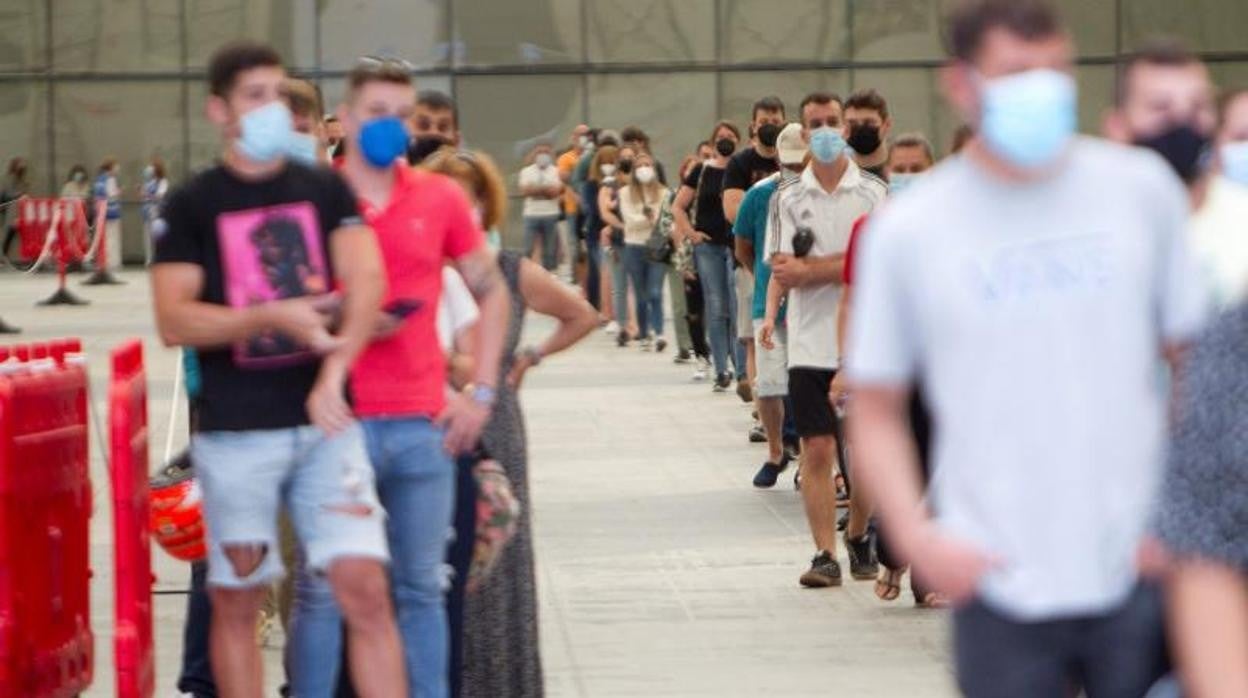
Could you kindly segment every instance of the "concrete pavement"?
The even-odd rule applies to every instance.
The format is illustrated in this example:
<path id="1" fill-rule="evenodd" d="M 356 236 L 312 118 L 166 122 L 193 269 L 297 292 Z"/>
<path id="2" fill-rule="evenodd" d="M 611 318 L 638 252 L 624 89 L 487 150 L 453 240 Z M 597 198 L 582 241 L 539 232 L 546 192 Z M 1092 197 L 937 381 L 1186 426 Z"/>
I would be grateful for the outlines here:
<path id="1" fill-rule="evenodd" d="M 670 356 L 620 349 L 598 331 L 571 353 L 551 359 L 532 372 L 523 392 L 530 439 L 530 459 L 541 606 L 541 628 L 548 692 L 551 696 L 817 696 L 833 692 L 852 696 L 940 696 L 952 694 L 944 614 L 914 610 L 908 591 L 892 605 L 875 600 L 870 583 L 851 583 L 837 590 L 802 590 L 796 581 L 813 553 L 799 499 L 787 474 L 774 491 L 756 492 L 749 483 L 766 450 L 745 443 L 750 411 L 732 394 L 712 395 L 709 385 L 690 382 L 691 367 L 673 365 Z M 0 317 L 25 329 L 22 341 L 81 335 L 88 350 L 97 409 L 102 412 L 108 349 L 129 336 L 144 338 L 148 359 L 153 464 L 163 458 L 178 353 L 162 348 L 154 336 L 146 278 L 141 272 L 126 272 L 123 287 L 71 287 L 93 304 L 83 308 L 35 308 L 32 303 L 55 289 L 53 276 L 0 274 Z M 92 452 L 96 510 L 92 523 L 93 625 L 96 636 L 96 679 L 89 696 L 113 696 L 111 514 L 105 465 L 93 434 Z M 157 599 L 158 696 L 172 696 L 178 669 L 187 567 L 156 551 Z M 280 679 L 280 649 L 268 648 L 268 682 L 275 696 Z M 177 448 L 185 442 L 185 410 L 171 423 Z M 539 337 L 551 324 L 531 317 L 528 333 Z"/>

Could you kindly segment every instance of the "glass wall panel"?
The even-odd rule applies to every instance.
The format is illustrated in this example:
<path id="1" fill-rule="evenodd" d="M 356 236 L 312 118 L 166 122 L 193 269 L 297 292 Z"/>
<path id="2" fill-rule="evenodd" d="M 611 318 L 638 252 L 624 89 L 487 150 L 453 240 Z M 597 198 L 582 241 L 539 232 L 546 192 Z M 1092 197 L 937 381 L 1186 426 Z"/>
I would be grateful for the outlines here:
<path id="1" fill-rule="evenodd" d="M 1248 88 L 1248 62 L 1219 62 L 1210 64 L 1211 75 L 1214 82 L 1220 90 L 1243 89 Z"/>
<path id="2" fill-rule="evenodd" d="M 1075 70 L 1079 88 L 1079 127 L 1081 132 L 1093 135 L 1101 135 L 1103 118 L 1106 110 L 1112 106 L 1116 84 L 1116 70 L 1114 66 L 1081 66 Z"/>
<path id="3" fill-rule="evenodd" d="M 830 91 L 844 98 L 849 92 L 849 70 L 798 71 L 786 70 L 782 71 L 761 71 L 725 73 L 722 77 L 720 116 L 744 127 L 749 123 L 753 103 L 762 97 L 774 95 L 780 97 L 786 106 L 786 116 L 791 122 L 801 119 L 798 111 L 801 100 L 808 94 L 815 91 Z"/>
<path id="4" fill-rule="evenodd" d="M 943 22 L 947 9 L 954 5 L 953 0 L 872 0 L 853 3 L 852 32 L 854 59 L 860 61 L 935 60 L 944 58 L 946 54 L 942 40 Z"/>
<path id="5" fill-rule="evenodd" d="M 1153 37 L 1166 35 L 1182 37 L 1196 51 L 1248 51 L 1248 4 L 1239 0 L 1184 0 L 1178 3 L 1171 0 L 1122 0 L 1122 39 L 1124 49 L 1131 49 Z"/>
<path id="6" fill-rule="evenodd" d="M 0 10 L 0 72 L 11 71 L 34 70 L 46 67 L 47 5 L 46 0 L 6 0 Z"/>
<path id="7" fill-rule="evenodd" d="M 181 66 L 180 3 L 163 0 L 70 0 L 56 3 L 52 13 L 53 67 L 55 71 L 74 71 L 106 73 L 115 71 L 138 72 L 178 70 Z"/>
<path id="8" fill-rule="evenodd" d="M 347 81 L 343 78 L 326 78 L 320 82 L 326 113 L 331 115 L 345 96 Z M 430 75 L 428 76 L 418 76 L 414 78 L 416 89 L 421 90 L 431 89 L 440 91 L 446 94 L 451 94 L 451 79 L 449 75 Z"/>
<path id="9" fill-rule="evenodd" d="M 508 178 L 509 188 L 515 189 L 515 177 L 532 147 L 540 141 L 547 140 L 562 145 L 573 127 L 583 121 L 583 95 L 582 82 L 579 76 L 548 75 L 539 76 L 461 76 L 456 79 L 456 91 L 461 112 L 461 131 L 465 140 L 473 148 L 484 150 L 492 156 Z M 524 109 L 516 109 L 514 105 L 524 105 Z"/>
<path id="10" fill-rule="evenodd" d="M 314 10 L 316 0 L 185 0 L 188 43 L 188 59 L 190 67 L 204 67 L 216 49 L 233 39 L 248 38 L 270 42 L 279 52 L 290 67 L 303 68 L 314 68 L 316 64 L 316 14 Z M 333 27 L 326 26 L 322 29 L 332 38 Z"/>
<path id="11" fill-rule="evenodd" d="M 1059 0 L 1058 4 L 1067 25 L 1073 32 L 1079 54 L 1085 56 L 1113 56 L 1116 51 L 1115 17 L 1117 0 Z"/>
<path id="12" fill-rule="evenodd" d="M 653 63 L 715 60 L 715 0 L 585 0 L 585 7 L 588 12 L 588 59 L 594 63 Z"/>
<path id="13" fill-rule="evenodd" d="M 857 69 L 854 74 L 854 89 L 875 88 L 887 101 L 893 123 L 892 136 L 917 131 L 929 138 L 940 155 L 944 153 L 960 120 L 946 105 L 940 92 L 937 71 L 933 69 Z"/>
<path id="14" fill-rule="evenodd" d="M 842 61 L 848 58 L 848 0 L 787 0 L 784 5 L 785 12 L 777 12 L 776 0 L 722 0 L 720 23 L 721 59 L 724 64 L 734 64 L 769 61 Z"/>
<path id="15" fill-rule="evenodd" d="M 502 3 L 491 0 L 451 0 L 455 27 L 453 48 L 455 64 L 469 66 L 496 65 L 517 66 L 582 63 L 584 57 L 581 36 L 580 0 L 508 0 Z"/>
<path id="16" fill-rule="evenodd" d="M 401 57 L 419 67 L 445 66 L 449 61 L 449 47 L 447 33 L 446 0 L 405 0 L 399 3 L 388 0 L 323 0 L 317 4 L 321 31 L 321 68 L 329 70 L 348 70 L 360 55 L 384 55 Z"/>
<path id="17" fill-rule="evenodd" d="M 48 132 L 47 128 L 49 113 L 49 92 L 46 84 L 33 82 L 0 82 L 0 173 L 6 173 L 10 159 L 14 157 L 23 157 L 27 159 L 33 185 L 39 193 L 47 193 L 65 174 L 49 171 Z"/>
<path id="18" fill-rule="evenodd" d="M 590 115 L 593 125 L 619 130 L 631 125 L 639 126 L 650 137 L 654 156 L 662 162 L 669 177 L 674 177 L 675 170 L 685 155 L 693 152 L 697 143 L 707 138 L 716 120 L 715 77 L 712 73 L 669 73 L 665 74 L 619 74 L 591 76 L 589 81 Z"/>

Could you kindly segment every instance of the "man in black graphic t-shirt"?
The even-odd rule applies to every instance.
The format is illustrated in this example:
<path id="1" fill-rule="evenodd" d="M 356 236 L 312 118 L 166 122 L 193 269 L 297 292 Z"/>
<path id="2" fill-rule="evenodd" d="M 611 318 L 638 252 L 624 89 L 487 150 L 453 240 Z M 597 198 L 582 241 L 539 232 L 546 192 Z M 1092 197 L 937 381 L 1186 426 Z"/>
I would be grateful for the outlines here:
<path id="1" fill-rule="evenodd" d="M 277 511 L 288 511 L 308 567 L 328 575 L 348 624 L 354 655 L 368 660 L 353 672 L 361 695 L 399 694 L 406 681 L 385 569 L 388 558 L 383 520 L 364 443 L 344 391 L 349 368 L 376 326 L 384 283 L 380 255 L 372 231 L 361 223 L 352 193 L 334 172 L 306 168 L 286 160 L 292 141 L 291 116 L 283 100 L 284 68 L 271 47 L 240 41 L 220 49 L 210 61 L 207 113 L 226 142 L 220 162 L 171 194 L 153 228 L 156 239 L 152 282 L 157 328 L 166 344 L 196 348 L 202 369 L 199 428 L 191 443 L 210 541 L 208 582 L 212 602 L 211 645 L 217 690 L 224 695 L 253 695 L 262 681 L 254 624 L 270 585 L 284 573 L 278 550 Z M 323 640 L 318 628 L 300 628 L 297 609 L 291 657 L 294 692 L 303 696 L 299 667 L 333 660 L 340 647 Z"/>

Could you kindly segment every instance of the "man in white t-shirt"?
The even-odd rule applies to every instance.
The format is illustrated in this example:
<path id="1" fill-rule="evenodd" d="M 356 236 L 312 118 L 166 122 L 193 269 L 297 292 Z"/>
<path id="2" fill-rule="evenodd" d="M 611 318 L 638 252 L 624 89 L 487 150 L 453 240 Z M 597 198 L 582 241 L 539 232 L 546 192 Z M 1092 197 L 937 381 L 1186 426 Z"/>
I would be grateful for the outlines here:
<path id="1" fill-rule="evenodd" d="M 560 200 L 564 185 L 554 162 L 552 146 L 548 143 L 540 143 L 533 150 L 531 164 L 522 169 L 519 175 L 520 192 L 525 197 L 523 206 L 524 248 L 526 256 L 532 255 L 535 243 L 541 242 L 541 263 L 549 272 L 557 268 L 559 243 L 557 230 L 560 212 Z"/>
<path id="2" fill-rule="evenodd" d="M 841 290 L 845 252 L 855 221 L 871 212 L 888 191 L 883 181 L 859 168 L 851 159 L 846 140 L 848 133 L 839 99 L 807 102 L 802 111 L 803 134 L 813 160 L 797 181 L 779 192 L 778 216 L 769 245 L 773 272 L 768 288 L 765 319 L 759 329 L 759 341 L 765 349 L 773 350 L 776 319 L 787 292 L 788 392 L 793 408 L 793 419 L 801 444 L 802 495 L 816 551 L 810 569 L 801 576 L 800 583 L 808 587 L 840 586 L 841 570 L 836 558 L 836 491 L 832 471 L 840 428 L 839 418 L 828 398 L 829 389 L 839 365 L 836 316 Z M 853 578 L 873 581 L 878 572 L 866 530 L 868 515 L 865 499 L 859 494 L 851 505 L 851 523 L 846 535 Z"/>
<path id="3" fill-rule="evenodd" d="M 863 239 L 849 334 L 848 369 L 853 414 L 849 427 L 858 467 L 896 547 L 923 580 L 954 602 L 954 651 L 960 688 L 967 696 L 1143 696 L 1165 666 L 1162 613 L 1155 589 L 1140 582 L 1137 557 L 1155 499 L 1165 445 L 1168 391 L 1162 366 L 1204 323 L 1205 298 L 1184 239 L 1188 207 L 1183 186 L 1160 158 L 1147 151 L 1074 135 L 1078 112 L 1071 39 L 1050 4 L 1041 0 L 976 0 L 954 11 L 948 33 L 954 57 L 943 76 L 948 100 L 977 133 L 958 157 L 945 162 L 873 215 Z M 915 450 L 906 419 L 908 395 L 919 382 L 933 416 L 935 442 L 929 511 L 921 502 Z"/>

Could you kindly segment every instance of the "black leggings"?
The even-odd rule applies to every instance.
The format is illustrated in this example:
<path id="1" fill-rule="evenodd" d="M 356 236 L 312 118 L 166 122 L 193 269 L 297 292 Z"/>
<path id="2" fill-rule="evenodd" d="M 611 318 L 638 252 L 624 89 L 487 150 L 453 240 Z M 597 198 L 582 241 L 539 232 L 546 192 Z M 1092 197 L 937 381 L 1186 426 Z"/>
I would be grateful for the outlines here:
<path id="1" fill-rule="evenodd" d="M 704 316 L 705 310 L 705 304 L 700 280 L 696 276 L 692 279 L 684 278 L 684 284 L 686 299 L 687 319 L 694 352 L 696 356 L 710 360 L 710 348 L 708 342 Z"/>
<path id="2" fill-rule="evenodd" d="M 931 420 L 920 393 L 917 389 L 911 395 L 909 414 L 912 432 L 917 448 L 922 486 L 925 490 L 930 477 L 930 454 Z M 892 570 L 899 569 L 907 564 L 889 544 L 886 532 L 881 531 L 877 541 L 877 551 L 880 563 Z M 912 589 L 914 584 L 912 575 Z"/>

